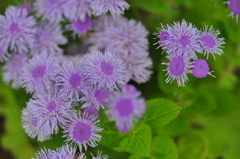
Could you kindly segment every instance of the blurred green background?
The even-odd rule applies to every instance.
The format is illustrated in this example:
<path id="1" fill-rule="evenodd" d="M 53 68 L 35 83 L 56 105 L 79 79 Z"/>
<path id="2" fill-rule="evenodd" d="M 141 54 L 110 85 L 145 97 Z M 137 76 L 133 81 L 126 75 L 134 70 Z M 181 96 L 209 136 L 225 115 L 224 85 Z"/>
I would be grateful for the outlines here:
<path id="1" fill-rule="evenodd" d="M 154 98 L 166 98 L 184 107 L 181 114 L 166 126 L 156 133 L 152 134 L 150 158 L 157 159 L 240 159 L 240 68 L 240 22 L 237 24 L 235 18 L 228 17 L 230 10 L 223 0 L 202 0 L 198 1 L 194 0 L 128 0 L 127 2 L 131 5 L 130 9 L 126 11 L 124 16 L 141 21 L 149 31 L 149 51 L 154 63 L 153 74 L 150 81 L 144 84 L 139 85 L 133 82 L 142 92 L 143 97 L 147 100 Z M 211 25 L 222 33 L 219 37 L 224 37 L 226 43 L 223 48 L 224 54 L 220 56 L 216 55 L 216 60 L 213 60 L 212 56 L 207 60 L 210 66 L 210 70 L 214 70 L 214 74 L 216 78 L 209 76 L 203 79 L 196 79 L 192 75 L 188 75 L 190 81 L 183 87 L 178 87 L 175 80 L 172 84 L 165 84 L 166 72 L 162 71 L 165 67 L 160 64 L 166 61 L 166 53 L 161 54 L 162 50 L 157 48 L 153 44 L 157 42 L 152 33 L 157 32 L 156 27 L 160 27 L 160 24 L 166 24 L 181 20 L 194 23 L 196 27 L 200 28 L 206 25 Z M 24 89 L 14 90 L 7 86 L 0 79 L 0 159 L 27 159 L 33 157 L 35 152 L 44 147 L 53 148 L 60 147 L 64 139 L 61 138 L 61 134 L 54 136 L 52 140 L 41 143 L 31 139 L 25 134 L 21 126 L 21 111 L 30 97 L 30 95 L 26 95 Z M 134 159 L 140 159 L 145 158 L 128 153 L 117 147 L 113 148 L 101 142 L 98 149 L 102 150 L 104 154 L 108 154 L 110 158 L 119 159 L 127 158 Z M 17 4 L 16 0 L 0 0 L 0 13 L 4 14 L 6 7 L 11 4 Z M 205 58 L 201 54 L 197 54 L 198 58 Z"/>

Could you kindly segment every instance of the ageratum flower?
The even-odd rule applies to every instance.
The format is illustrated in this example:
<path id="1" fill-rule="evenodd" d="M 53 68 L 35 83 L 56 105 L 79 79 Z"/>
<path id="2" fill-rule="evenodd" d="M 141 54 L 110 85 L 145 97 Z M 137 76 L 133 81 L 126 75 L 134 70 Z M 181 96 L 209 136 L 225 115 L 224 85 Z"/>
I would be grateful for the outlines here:
<path id="1" fill-rule="evenodd" d="M 3 72 L 3 81 L 7 84 L 9 84 L 11 81 L 12 88 L 17 89 L 21 87 L 21 82 L 20 77 L 22 72 L 22 68 L 27 62 L 28 58 L 26 53 L 19 54 L 17 53 L 12 53 L 11 56 L 8 61 L 4 64 L 2 68 Z"/>
<path id="2" fill-rule="evenodd" d="M 113 97 L 112 101 L 109 105 L 108 109 L 106 113 L 111 121 L 116 121 L 116 125 L 118 130 L 122 132 L 127 132 L 132 128 L 133 122 L 137 122 L 137 118 L 140 118 L 145 112 L 146 106 L 145 102 L 143 98 L 140 98 L 140 92 L 138 92 L 134 86 L 130 85 L 127 85 L 122 88 L 122 92 L 118 92 L 115 97 Z"/>
<path id="3" fill-rule="evenodd" d="M 86 16 L 88 16 L 90 17 L 92 13 L 92 11 L 90 7 L 91 0 L 67 0 L 67 2 L 65 6 L 64 13 L 65 16 L 69 21 L 78 20 L 84 21 L 86 18 Z"/>
<path id="4" fill-rule="evenodd" d="M 58 45 L 62 45 L 67 43 L 67 38 L 62 35 L 63 33 L 62 28 L 61 30 L 61 25 L 54 23 L 43 21 L 44 22 L 40 22 L 37 28 L 37 31 L 35 35 L 35 42 L 33 46 L 32 52 L 35 53 L 44 53 L 53 54 L 60 53 L 64 52 L 62 50 Z"/>
<path id="5" fill-rule="evenodd" d="M 234 15 L 236 15 L 236 22 L 238 22 L 238 18 L 240 14 L 240 1 L 238 0 L 230 0 L 226 2 L 223 2 L 229 5 L 229 10 L 230 8 L 231 12 L 228 16 L 231 16 L 233 18 Z"/>
<path id="6" fill-rule="evenodd" d="M 53 83 L 55 77 L 58 72 L 58 68 L 57 67 L 58 63 L 55 58 L 51 55 L 44 54 L 41 54 L 33 56 L 33 58 L 29 59 L 27 63 L 23 66 L 22 71 L 20 78 L 22 86 L 23 87 L 26 89 L 27 93 L 40 92 L 45 91 L 45 89 L 48 89 Z"/>
<path id="7" fill-rule="evenodd" d="M 40 128 L 45 134 L 49 134 L 49 135 L 58 133 L 58 125 L 62 126 L 69 117 L 70 116 L 74 115 L 76 109 L 72 109 L 72 101 L 68 100 L 65 96 L 64 92 L 59 88 L 57 86 L 53 86 L 48 91 L 36 93 L 31 101 L 32 104 L 35 105 L 35 109 L 33 113 L 35 113 L 38 119 L 37 123 Z"/>
<path id="8" fill-rule="evenodd" d="M 200 43 L 203 50 L 204 55 L 206 55 L 208 60 L 209 53 L 210 54 L 212 54 L 215 60 L 215 55 L 213 54 L 217 54 L 219 55 L 223 54 L 223 52 L 221 48 L 223 47 L 222 44 L 225 44 L 224 39 L 225 38 L 220 38 L 216 37 L 220 34 L 219 30 L 214 30 L 212 26 L 210 28 L 207 26 L 205 26 L 205 27 L 202 31 L 200 35 L 199 43 Z"/>
<path id="9" fill-rule="evenodd" d="M 124 63 L 121 58 L 120 58 L 116 55 L 109 52 L 105 52 L 103 53 L 99 51 L 95 51 L 88 55 L 86 55 L 85 60 L 84 68 L 85 68 L 84 72 L 86 77 L 89 78 L 90 83 L 96 85 L 100 89 L 107 89 L 112 90 L 117 89 L 122 86 L 126 83 L 126 67 Z"/>
<path id="10" fill-rule="evenodd" d="M 214 77 L 216 76 L 213 76 L 209 70 L 210 70 L 207 62 L 205 61 L 207 60 L 202 59 L 198 59 L 194 61 L 192 65 L 193 65 L 192 72 L 193 75 L 197 78 L 203 78 L 207 76 L 208 75 L 210 75 Z"/>
<path id="11" fill-rule="evenodd" d="M 98 16 L 106 13 L 109 11 L 111 14 L 116 15 L 114 14 L 118 15 L 123 14 L 125 9 L 129 9 L 130 5 L 126 2 L 123 0 L 92 0 L 91 4 L 90 5 L 92 9 L 94 14 Z"/>
<path id="12" fill-rule="evenodd" d="M 54 23 L 60 23 L 58 22 L 63 21 L 63 17 L 64 9 L 66 8 L 66 4 L 68 0 L 36 0 L 36 2 L 34 4 L 34 8 L 36 12 L 36 16 L 38 17 L 42 17 L 45 20 L 47 20 Z M 68 11 L 70 11 L 70 8 L 68 8 Z"/>
<path id="13" fill-rule="evenodd" d="M 95 120 L 97 119 L 93 116 L 89 116 L 88 118 L 83 118 L 75 116 L 73 116 L 70 120 L 70 121 L 65 122 L 67 123 L 64 129 L 64 131 L 65 135 L 62 137 L 67 137 L 67 141 L 79 146 L 80 151 L 81 153 L 83 148 L 84 148 L 86 152 L 87 148 L 87 144 L 88 145 L 91 147 L 96 147 L 97 145 L 96 141 L 97 142 L 99 142 L 101 138 L 101 136 L 97 134 L 99 132 L 103 130 L 103 129 L 98 127 L 99 120 Z"/>
<path id="14" fill-rule="evenodd" d="M 187 74 L 192 72 L 190 71 L 192 70 L 188 70 L 191 68 L 191 62 L 189 62 L 189 59 L 181 57 L 177 57 L 179 58 L 172 58 L 169 63 L 162 63 L 169 66 L 165 69 L 162 71 L 167 71 L 167 73 L 166 75 L 168 76 L 166 80 L 166 84 L 167 83 L 171 82 L 170 83 L 174 80 L 177 80 L 177 84 L 180 86 L 185 84 L 188 80 Z"/>
<path id="15" fill-rule="evenodd" d="M 42 148 L 44 149 L 42 149 L 36 153 L 35 154 L 36 158 L 31 158 L 34 159 L 52 159 L 52 154 L 54 154 L 54 151 L 50 149 Z"/>
<path id="16" fill-rule="evenodd" d="M 60 71 L 60 75 L 57 77 L 56 81 L 57 81 L 56 85 L 58 85 L 62 86 L 63 91 L 67 98 L 69 98 L 78 101 L 80 98 L 80 94 L 83 89 L 85 89 L 85 85 L 86 79 L 83 74 L 84 73 L 83 66 L 76 62 L 69 61 L 66 65 L 63 65 Z"/>
<path id="17" fill-rule="evenodd" d="M 165 25 L 161 24 L 161 27 L 157 27 L 158 32 L 154 32 L 153 35 L 157 36 L 153 39 L 158 39 L 159 41 L 153 45 L 160 45 L 157 48 L 157 49 L 161 47 L 166 48 L 169 44 L 169 42 L 172 42 L 167 40 L 170 38 L 170 34 L 172 27 L 168 25 L 164 26 Z"/>
<path id="18" fill-rule="evenodd" d="M 201 48 L 198 42 L 199 36 L 199 31 L 194 26 L 192 23 L 188 23 L 184 20 L 181 21 L 183 22 L 174 22 L 174 24 L 170 26 L 166 26 L 166 28 L 163 27 L 159 34 L 161 39 L 160 40 L 162 41 L 158 42 L 163 46 L 163 50 L 164 50 L 171 56 L 176 58 L 179 57 L 184 57 L 188 58 L 197 59 L 197 57 L 194 51 L 201 52 Z"/>
<path id="19" fill-rule="evenodd" d="M 22 126 L 25 131 L 28 135 L 29 137 L 34 138 L 37 136 L 38 137 L 38 141 L 42 141 L 49 140 L 51 138 L 50 134 L 46 134 L 43 130 L 43 128 L 39 126 L 38 121 L 42 119 L 39 118 L 41 117 L 35 114 L 39 112 L 36 112 L 36 105 L 32 103 L 32 100 L 31 100 L 27 103 L 27 107 L 22 110 Z"/>
<path id="20" fill-rule="evenodd" d="M 96 119 L 98 116 L 98 109 L 97 109 L 94 107 L 89 107 L 85 109 L 83 115 L 84 118 L 88 118 L 86 117 L 93 115 Z"/>
<path id="21" fill-rule="evenodd" d="M 10 50 L 19 53 L 26 52 L 31 48 L 34 41 L 34 35 L 36 31 L 36 27 L 35 26 L 36 22 L 34 18 L 32 16 L 28 16 L 28 14 L 27 10 L 12 6 L 9 6 L 6 11 L 5 13 L 5 17 L 1 15 L 0 16 L 0 43 L 10 47 Z"/>
<path id="22" fill-rule="evenodd" d="M 97 86 L 89 86 L 81 92 L 83 92 L 84 96 L 79 100 L 85 103 L 81 106 L 83 107 L 81 108 L 94 107 L 97 109 L 104 108 L 104 105 L 108 104 L 110 101 L 112 94 L 109 90 L 103 89 L 98 89 Z"/>

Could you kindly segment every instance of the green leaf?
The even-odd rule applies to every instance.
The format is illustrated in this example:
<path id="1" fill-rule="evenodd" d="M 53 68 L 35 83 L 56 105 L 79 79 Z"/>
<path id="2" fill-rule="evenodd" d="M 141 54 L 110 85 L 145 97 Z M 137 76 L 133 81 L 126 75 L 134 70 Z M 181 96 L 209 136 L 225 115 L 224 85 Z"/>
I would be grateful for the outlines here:
<path id="1" fill-rule="evenodd" d="M 104 129 L 101 133 L 98 134 L 102 135 L 102 137 L 100 143 L 101 144 L 105 146 L 112 147 L 118 147 L 121 140 L 122 140 L 121 133 L 116 129 L 115 124 L 114 122 L 109 122 L 111 123 L 106 123 L 99 126 Z"/>
<path id="2" fill-rule="evenodd" d="M 144 117 L 145 121 L 145 123 L 149 125 L 152 129 L 152 131 L 153 133 L 158 131 L 159 130 L 175 118 L 179 114 L 182 109 L 183 108 L 179 105 L 171 101 L 164 99 L 153 99 L 148 101 L 147 102 L 147 110 Z"/>
<path id="3" fill-rule="evenodd" d="M 151 146 L 151 129 L 148 125 L 144 124 L 145 125 L 142 125 L 129 136 L 123 139 L 120 143 L 120 148 L 124 149 L 123 150 L 134 154 L 143 156 L 148 157 L 150 156 Z"/>
<path id="4" fill-rule="evenodd" d="M 179 152 L 179 159 L 206 159 L 208 154 L 208 142 L 204 135 L 195 132 L 191 132 L 181 137 L 178 142 Z"/>
<path id="5" fill-rule="evenodd" d="M 177 158 L 178 152 L 177 146 L 176 145 L 172 139 L 166 136 L 158 136 L 154 138 L 152 144 L 152 155 L 151 159 L 173 159 Z"/>

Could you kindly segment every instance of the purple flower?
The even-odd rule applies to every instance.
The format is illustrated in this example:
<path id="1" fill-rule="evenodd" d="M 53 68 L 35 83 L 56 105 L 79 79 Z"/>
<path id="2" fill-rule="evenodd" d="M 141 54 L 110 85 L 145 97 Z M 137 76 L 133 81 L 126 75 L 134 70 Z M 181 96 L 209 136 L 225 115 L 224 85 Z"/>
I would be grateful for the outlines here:
<path id="1" fill-rule="evenodd" d="M 87 15 L 83 21 L 78 19 L 79 20 L 73 20 L 70 25 L 67 25 L 66 28 L 68 30 L 72 30 L 74 32 L 73 35 L 73 36 L 77 35 L 81 35 L 85 33 L 91 28 L 92 24 L 92 21 Z"/>
<path id="2" fill-rule="evenodd" d="M 48 56 L 47 54 L 38 54 L 40 55 L 36 55 L 31 59 L 29 59 L 27 63 L 23 66 L 22 73 L 20 79 L 21 79 L 22 87 L 26 88 L 27 93 L 39 92 L 43 91 L 47 88 L 50 88 L 55 77 L 58 72 L 56 59 L 52 56 Z"/>
<path id="3" fill-rule="evenodd" d="M 82 90 L 84 89 L 86 81 L 84 76 L 83 75 L 83 66 L 76 62 L 68 61 L 70 62 L 66 64 L 68 65 L 63 65 L 61 69 L 60 75 L 57 78 L 57 83 L 55 84 L 62 86 L 62 88 L 67 98 L 73 99 L 78 101 L 80 97 L 79 96 Z"/>
<path id="4" fill-rule="evenodd" d="M 39 127 L 45 134 L 49 134 L 49 135 L 58 133 L 58 127 L 59 125 L 63 126 L 65 122 L 65 120 L 76 113 L 75 109 L 71 109 L 72 107 L 72 101 L 68 100 L 65 96 L 61 89 L 60 90 L 57 86 L 53 86 L 52 88 L 47 91 L 35 94 L 33 99 L 31 100 L 31 104 L 35 106 L 35 109 L 33 113 L 35 113 L 38 119 L 37 123 Z"/>
<path id="5" fill-rule="evenodd" d="M 97 152 L 97 156 L 94 156 L 91 152 L 92 158 L 93 159 L 106 159 L 110 156 L 106 155 L 102 155 L 102 153 L 103 152 L 99 151 Z"/>
<path id="6" fill-rule="evenodd" d="M 153 45 L 159 45 L 157 48 L 157 49 L 161 47 L 168 47 L 170 41 L 167 40 L 170 38 L 170 34 L 172 27 L 168 25 L 164 26 L 163 24 L 160 25 L 162 26 L 157 28 L 158 32 L 154 32 L 153 35 L 157 36 L 153 39 L 158 39 L 159 41 Z"/>
<path id="7" fill-rule="evenodd" d="M 34 40 L 34 35 L 36 31 L 35 24 L 36 24 L 35 20 L 32 16 L 28 16 L 28 14 L 27 10 L 12 6 L 9 6 L 6 11 L 5 13 L 5 17 L 1 15 L 0 16 L 0 40 L 4 45 L 9 46 L 11 51 L 22 53 L 23 52 L 27 52 L 29 48 L 31 48 L 32 45 Z"/>
<path id="8" fill-rule="evenodd" d="M 37 17 L 41 17 L 45 20 L 50 20 L 48 21 L 53 22 L 57 23 L 61 21 L 63 21 L 63 16 L 64 10 L 66 6 L 66 4 L 68 0 L 36 0 L 36 2 L 34 4 L 34 8 L 37 13 L 36 14 Z M 68 10 L 69 12 L 69 9 Z"/>
<path id="9" fill-rule="evenodd" d="M 52 23 L 44 21 L 45 22 L 42 22 L 38 25 L 36 34 L 35 35 L 35 40 L 36 40 L 33 46 L 32 52 L 35 53 L 46 53 L 51 54 L 60 53 L 64 52 L 60 49 L 58 45 L 62 45 L 67 43 L 67 41 L 66 37 L 63 36 L 62 33 L 61 25 L 60 25 L 56 23 Z"/>
<path id="10" fill-rule="evenodd" d="M 231 12 L 228 16 L 234 17 L 232 16 L 236 15 L 236 22 L 238 22 L 238 18 L 240 14 L 240 4 L 239 6 L 240 1 L 238 0 L 230 0 L 226 2 L 223 2 L 229 5 L 229 10 L 230 8 Z"/>
<path id="11" fill-rule="evenodd" d="M 198 59 L 196 60 L 195 60 L 193 64 L 192 63 L 193 67 L 192 71 L 193 75 L 197 78 L 202 78 L 208 76 L 206 75 L 210 75 L 214 77 L 216 77 L 212 75 L 211 72 L 208 71 L 210 70 L 207 62 L 205 61 L 207 60 L 202 59 Z"/>
<path id="12" fill-rule="evenodd" d="M 64 14 L 66 18 L 70 21 L 75 20 L 79 20 L 84 21 L 86 18 L 86 16 L 91 16 L 92 12 L 91 7 L 90 9 L 90 4 L 91 0 L 67 0 L 67 2 L 65 6 L 63 7 L 65 7 Z"/>
<path id="13" fill-rule="evenodd" d="M 53 150 L 44 148 L 45 149 L 42 149 L 35 154 L 36 158 L 31 158 L 34 159 L 53 159 L 52 156 L 52 154 L 55 152 Z"/>
<path id="14" fill-rule="evenodd" d="M 35 103 L 34 105 L 32 102 L 32 100 L 31 100 L 27 103 L 27 107 L 22 110 L 22 126 L 25 131 L 28 135 L 29 137 L 34 138 L 37 136 L 38 137 L 38 141 L 42 141 L 49 140 L 51 138 L 50 134 L 46 134 L 40 126 L 39 128 L 38 120 L 39 122 L 40 118 L 36 113 L 39 113 L 35 111 L 36 109 Z"/>
<path id="15" fill-rule="evenodd" d="M 129 8 L 131 6 L 128 3 L 123 0 L 93 0 L 91 3 L 91 8 L 93 9 L 93 13 L 98 16 L 106 13 L 109 11 L 111 14 L 115 14 L 118 15 L 123 14 L 124 10 Z"/>
<path id="16" fill-rule="evenodd" d="M 97 86 L 89 86 L 88 88 L 83 90 L 83 92 L 84 96 L 79 100 L 85 103 L 82 106 L 82 108 L 91 107 L 93 106 L 94 107 L 97 109 L 104 108 L 104 105 L 108 104 L 110 101 L 112 94 L 109 90 L 103 89 L 98 89 Z"/>
<path id="17" fill-rule="evenodd" d="M 93 116 L 96 118 L 98 117 L 98 109 L 97 109 L 94 107 L 89 107 L 85 109 L 83 115 L 84 118 L 88 118 L 87 117 L 92 115 Z"/>
<path id="18" fill-rule="evenodd" d="M 22 68 L 27 62 L 28 58 L 26 53 L 19 54 L 17 53 L 12 53 L 12 54 L 8 61 L 4 64 L 2 68 L 3 72 L 3 80 L 6 84 L 10 84 L 8 83 L 12 82 L 12 87 L 15 89 L 17 89 L 21 87 L 21 82 L 20 77 L 22 69 Z"/>
<path id="19" fill-rule="evenodd" d="M 109 107 L 106 113 L 111 121 L 116 121 L 117 127 L 118 130 L 122 132 L 126 132 L 130 130 L 133 124 L 133 122 L 136 122 L 138 117 L 139 119 L 145 112 L 146 107 L 145 102 L 143 98 L 140 98 L 140 92 L 138 92 L 134 86 L 130 85 L 127 85 L 122 88 L 122 92 L 118 92 L 115 97 L 113 97 L 112 101 L 109 105 Z"/>
<path id="20" fill-rule="evenodd" d="M 30 5 L 28 4 L 22 4 L 17 7 L 21 9 L 28 11 L 27 12 L 29 15 L 32 11 L 32 9 Z"/>
<path id="21" fill-rule="evenodd" d="M 149 80 L 152 73 L 152 71 L 150 70 L 152 67 L 152 61 L 150 57 L 149 58 L 148 53 L 144 52 L 145 53 L 133 54 L 124 55 L 126 54 L 120 54 L 121 57 L 126 65 L 127 69 L 127 81 L 129 81 L 131 79 L 137 82 L 138 83 L 143 83 Z"/>
<path id="22" fill-rule="evenodd" d="M 97 119 L 93 116 L 89 116 L 88 118 L 83 118 L 75 116 L 74 115 L 72 119 L 70 119 L 70 122 L 67 122 L 64 132 L 66 134 L 62 137 L 67 137 L 67 140 L 65 141 L 69 142 L 69 141 L 73 142 L 79 146 L 80 152 L 82 152 L 82 150 L 83 146 L 86 152 L 87 148 L 87 144 L 88 145 L 91 147 L 96 147 L 97 145 L 96 141 L 97 142 L 99 142 L 101 138 L 101 136 L 96 133 L 99 132 L 103 130 L 102 128 L 99 128 L 97 124 L 98 124 L 99 120 L 95 120 Z"/>
<path id="23" fill-rule="evenodd" d="M 179 58 L 173 58 L 169 60 L 172 60 L 168 63 L 162 63 L 169 66 L 168 67 L 168 68 L 162 71 L 167 71 L 167 73 L 166 75 L 168 76 L 166 80 L 166 83 L 170 82 L 170 84 L 173 80 L 177 80 L 177 84 L 180 86 L 185 84 L 184 83 L 188 81 L 188 79 L 187 74 L 192 72 L 190 71 L 192 70 L 188 70 L 191 68 L 191 62 L 189 62 L 189 59 L 181 57 L 177 57 Z"/>
<path id="24" fill-rule="evenodd" d="M 158 42 L 163 46 L 163 50 L 167 50 L 165 51 L 171 56 L 176 58 L 177 57 L 184 57 L 188 58 L 197 59 L 197 57 L 194 51 L 201 52 L 201 48 L 198 42 L 199 37 L 199 33 L 197 29 L 197 28 L 194 27 L 192 23 L 188 23 L 184 20 L 181 21 L 183 22 L 174 22 L 174 24 L 170 27 L 171 26 L 167 26 L 164 30 L 164 26 L 160 33 L 160 38 L 161 38 L 161 34 L 165 34 L 166 35 L 162 35 L 162 39 L 160 39 L 164 42 Z"/>
<path id="25" fill-rule="evenodd" d="M 85 70 L 84 72 L 86 77 L 88 77 L 91 83 L 97 86 L 101 89 L 107 89 L 112 90 L 117 89 L 126 83 L 126 68 L 121 58 L 120 58 L 116 55 L 109 52 L 105 52 L 103 53 L 99 51 L 95 51 L 97 52 L 93 52 L 85 57 Z"/>
<path id="26" fill-rule="evenodd" d="M 222 46 L 220 45 L 225 44 L 224 39 L 225 38 L 220 38 L 216 37 L 220 34 L 219 30 L 214 30 L 212 27 L 212 25 L 209 29 L 208 26 L 205 26 L 205 27 L 201 33 L 200 36 L 199 42 L 201 45 L 202 46 L 204 55 L 207 55 L 207 60 L 210 53 L 211 54 L 212 54 L 214 58 L 215 59 L 214 53 L 219 55 L 223 54 L 222 47 Z"/>
<path id="27" fill-rule="evenodd" d="M 0 62 L 3 62 L 8 60 L 9 56 L 11 56 L 8 52 L 8 50 L 7 52 L 8 46 L 4 44 L 0 41 Z"/>

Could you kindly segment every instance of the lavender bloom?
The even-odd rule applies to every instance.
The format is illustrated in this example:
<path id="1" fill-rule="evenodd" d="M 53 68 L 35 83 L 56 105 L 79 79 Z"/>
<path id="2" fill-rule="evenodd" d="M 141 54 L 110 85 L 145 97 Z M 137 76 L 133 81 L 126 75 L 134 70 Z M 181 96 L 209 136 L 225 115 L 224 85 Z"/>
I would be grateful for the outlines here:
<path id="1" fill-rule="evenodd" d="M 35 33 L 35 38 L 36 40 L 33 46 L 33 50 L 32 48 L 33 53 L 46 53 L 51 54 L 60 53 L 64 52 L 60 49 L 58 45 L 62 45 L 67 43 L 67 39 L 62 34 L 61 25 L 60 25 L 56 23 L 52 23 L 44 21 L 45 22 L 42 22 L 38 25 L 36 35 Z"/>
<path id="2" fill-rule="evenodd" d="M 6 11 L 5 13 L 5 17 L 1 15 L 0 16 L 0 42 L 7 46 L 10 46 L 10 50 L 12 51 L 21 53 L 22 52 L 27 52 L 30 47 L 31 49 L 32 44 L 34 40 L 34 35 L 36 31 L 35 26 L 36 23 L 34 18 L 32 16 L 28 16 L 28 14 L 27 10 L 12 6 L 9 6 Z"/>
<path id="3" fill-rule="evenodd" d="M 208 76 L 206 75 L 210 75 L 214 77 L 216 77 L 212 75 L 210 71 L 209 73 L 209 67 L 207 62 L 205 61 L 207 60 L 202 59 L 198 59 L 194 61 L 193 66 L 192 72 L 195 77 L 198 78 L 202 78 Z"/>
<path id="4" fill-rule="evenodd" d="M 10 55 L 7 50 L 8 48 L 8 46 L 4 44 L 0 41 L 0 62 L 2 62 L 7 61 Z"/>
<path id="5" fill-rule="evenodd" d="M 187 74 L 192 72 L 189 70 L 191 67 L 191 62 L 189 62 L 189 59 L 181 57 L 176 58 L 170 59 L 171 61 L 168 63 L 162 63 L 169 66 L 168 67 L 168 68 L 162 71 L 167 71 L 167 73 L 166 75 L 168 76 L 166 80 L 166 83 L 170 82 L 170 84 L 173 80 L 177 80 L 177 84 L 180 86 L 183 85 L 184 87 L 184 83 L 188 81 L 188 79 Z"/>
<path id="6" fill-rule="evenodd" d="M 96 147 L 97 145 L 96 141 L 97 142 L 99 142 L 101 138 L 101 136 L 96 133 L 99 132 L 103 130 L 102 128 L 99 128 L 97 124 L 98 124 L 99 120 L 95 120 L 97 119 L 93 116 L 89 116 L 88 118 L 83 118 L 75 116 L 74 115 L 72 119 L 70 119 L 70 122 L 67 122 L 64 132 L 66 134 L 62 137 L 67 137 L 67 142 L 71 141 L 79 146 L 80 152 L 82 152 L 82 150 L 83 146 L 86 151 L 87 149 L 87 145 L 89 145 L 91 147 Z"/>
<path id="7" fill-rule="evenodd" d="M 123 0 L 92 0 L 91 5 L 92 10 L 93 8 L 93 13 L 98 16 L 106 13 L 107 13 L 109 10 L 111 14 L 115 14 L 118 15 L 123 14 L 123 13 L 125 9 L 129 9 L 130 5 L 126 2 Z"/>
<path id="8" fill-rule="evenodd" d="M 12 82 L 12 87 L 15 89 L 17 89 L 21 87 L 21 82 L 20 78 L 21 72 L 22 67 L 27 63 L 28 58 L 26 53 L 19 54 L 17 53 L 12 53 L 12 54 L 9 60 L 4 64 L 2 68 L 3 72 L 3 80 L 6 84 L 10 84 L 8 83 Z"/>
<path id="9" fill-rule="evenodd" d="M 228 16 L 231 16 L 233 18 L 234 15 L 236 15 L 236 22 L 238 22 L 238 18 L 240 14 L 240 11 L 239 0 L 230 0 L 226 2 L 223 2 L 229 5 L 229 10 L 230 8 L 231 12 Z"/>
<path id="10" fill-rule="evenodd" d="M 54 78 L 58 72 L 56 59 L 52 56 L 48 56 L 47 54 L 38 54 L 40 55 L 35 55 L 33 58 L 28 60 L 28 64 L 27 62 L 23 67 L 22 72 L 20 79 L 21 79 L 22 87 L 26 88 L 27 93 L 39 92 L 43 91 L 47 88 L 50 88 L 54 79 Z"/>
<path id="11" fill-rule="evenodd" d="M 83 115 L 84 118 L 88 118 L 87 117 L 92 115 L 93 116 L 96 118 L 98 117 L 98 110 L 94 107 L 89 107 L 85 109 Z"/>
<path id="12" fill-rule="evenodd" d="M 108 104 L 110 101 L 112 94 L 109 90 L 103 89 L 98 89 L 97 86 L 92 86 L 85 89 L 83 91 L 84 96 L 80 99 L 80 101 L 85 102 L 82 106 L 82 108 L 92 107 L 92 106 L 96 108 L 97 109 L 104 108 L 104 105 Z"/>
<path id="13" fill-rule="evenodd" d="M 155 32 L 152 34 L 156 36 L 154 39 L 158 39 L 159 41 L 153 45 L 157 45 L 158 43 L 159 47 L 158 45 L 157 49 L 161 47 L 165 48 L 168 47 L 170 41 L 167 40 L 170 38 L 170 34 L 172 27 L 168 25 L 164 26 L 165 25 L 161 24 L 161 27 L 157 28 L 158 32 L 157 33 Z"/>
<path id="14" fill-rule="evenodd" d="M 75 20 L 79 20 L 84 21 L 86 18 L 86 16 L 91 16 L 92 12 L 91 7 L 90 9 L 90 4 L 91 0 L 67 0 L 67 2 L 65 6 L 64 14 L 66 18 L 70 21 Z"/>
<path id="15" fill-rule="evenodd" d="M 33 104 L 31 100 L 27 103 L 27 107 L 22 110 L 22 118 L 23 128 L 28 135 L 29 137 L 34 138 L 37 136 L 38 136 L 38 141 L 42 141 L 49 140 L 51 136 L 49 135 L 51 134 L 46 134 L 39 126 L 38 122 L 40 117 L 36 115 L 36 113 L 35 108 L 36 108 L 35 104 Z"/>
<path id="16" fill-rule="evenodd" d="M 65 7 L 66 9 L 66 4 L 68 0 L 36 0 L 35 4 L 34 2 L 34 7 L 37 13 L 36 14 L 37 17 L 41 17 L 45 20 L 49 20 L 51 22 L 60 23 L 58 22 L 63 21 L 63 15 Z"/>
<path id="17" fill-rule="evenodd" d="M 89 81 L 93 84 L 97 86 L 101 89 L 107 89 L 111 90 L 118 89 L 118 87 L 124 85 L 126 82 L 126 69 L 125 65 L 122 60 L 118 56 L 113 54 L 109 52 L 105 52 L 103 53 L 99 51 L 97 51 L 85 56 L 85 76 L 89 78 Z"/>
<path id="18" fill-rule="evenodd" d="M 163 29 L 160 34 L 163 32 L 166 34 L 161 36 L 166 36 L 165 38 L 163 37 L 165 39 L 163 44 L 163 49 L 169 54 L 173 57 L 184 57 L 188 58 L 197 59 L 197 57 L 194 51 L 201 52 L 201 48 L 198 42 L 199 37 L 199 33 L 197 29 L 197 28 L 194 27 L 192 23 L 188 23 L 184 20 L 181 21 L 183 22 L 174 22 L 174 23 L 171 27 L 167 26 L 167 29 Z"/>
<path id="19" fill-rule="evenodd" d="M 97 156 L 93 156 L 95 155 L 91 154 L 92 155 L 92 159 L 106 159 L 110 156 L 106 155 L 102 155 L 102 153 L 103 152 L 99 151 L 97 152 Z"/>
<path id="20" fill-rule="evenodd" d="M 92 24 L 92 20 L 87 16 L 86 15 L 85 20 L 82 20 L 84 21 L 77 19 L 79 20 L 73 20 L 70 25 L 67 25 L 66 28 L 68 30 L 73 30 L 74 34 L 73 32 L 73 36 L 80 35 L 84 34 L 85 33 L 91 28 Z"/>
<path id="21" fill-rule="evenodd" d="M 214 58 L 215 59 L 214 53 L 219 55 L 223 54 L 222 48 L 222 44 L 225 44 L 224 39 L 225 38 L 220 38 L 216 37 L 221 33 L 217 30 L 214 30 L 212 27 L 212 25 L 209 29 L 208 26 L 205 26 L 205 27 L 201 33 L 200 36 L 199 42 L 201 45 L 202 46 L 204 55 L 207 55 L 207 60 L 210 53 L 211 54 L 212 54 Z"/>
<path id="22" fill-rule="evenodd" d="M 147 53 L 141 53 L 137 54 L 128 54 L 130 55 L 120 54 L 120 55 L 126 65 L 127 69 L 127 81 L 129 81 L 131 79 L 137 82 L 138 83 L 143 83 L 149 80 L 150 76 L 152 73 L 152 71 L 150 70 L 152 67 L 152 60 L 148 57 Z"/>
<path id="23" fill-rule="evenodd" d="M 83 66 L 76 62 L 70 62 L 65 66 L 64 64 L 62 67 L 60 74 L 57 78 L 57 83 L 55 84 L 62 86 L 62 88 L 67 98 L 73 99 L 78 101 L 80 97 L 79 96 L 82 90 L 84 89 L 85 85 L 85 78 L 83 75 Z"/>
<path id="24" fill-rule="evenodd" d="M 54 151 L 53 150 L 44 148 L 45 149 L 42 149 L 35 154 L 36 156 L 36 158 L 31 158 L 34 159 L 53 159 L 52 156 L 53 153 L 54 155 Z"/>
<path id="25" fill-rule="evenodd" d="M 64 124 L 66 119 L 70 116 L 74 115 L 74 113 L 76 113 L 74 109 L 70 109 L 72 108 L 72 101 L 69 101 L 65 96 L 64 92 L 61 90 L 56 86 L 53 87 L 51 87 L 51 89 L 43 93 L 43 92 L 34 95 L 34 99 L 31 100 L 31 103 L 36 106 L 35 107 L 34 114 L 35 112 L 39 120 L 38 119 L 38 124 L 39 126 L 45 134 L 57 134 L 58 132 L 58 126 Z"/>
<path id="26" fill-rule="evenodd" d="M 134 86 L 130 85 L 127 85 L 122 88 L 122 92 L 117 93 L 115 97 L 113 97 L 112 101 L 113 102 L 109 104 L 109 108 L 106 112 L 111 122 L 112 121 L 116 121 L 117 127 L 118 130 L 122 132 L 128 132 L 131 128 L 133 124 L 133 122 L 137 122 L 137 118 L 140 118 L 145 112 L 146 107 L 145 102 L 143 98 L 140 98 L 140 92 L 138 92 Z"/>

